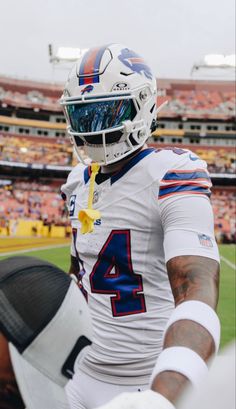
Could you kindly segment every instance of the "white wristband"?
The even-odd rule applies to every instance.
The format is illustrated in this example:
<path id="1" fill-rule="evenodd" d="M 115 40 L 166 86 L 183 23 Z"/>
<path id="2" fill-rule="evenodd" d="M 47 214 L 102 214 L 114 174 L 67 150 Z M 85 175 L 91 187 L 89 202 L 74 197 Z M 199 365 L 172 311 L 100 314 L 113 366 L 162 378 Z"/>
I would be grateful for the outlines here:
<path id="1" fill-rule="evenodd" d="M 198 301 L 193 300 L 191 301 L 186 301 L 178 305 L 175 309 L 170 318 L 168 322 L 164 334 L 165 338 L 166 333 L 171 325 L 177 321 L 182 320 L 190 320 L 195 322 L 199 324 L 205 328 L 209 332 L 213 339 L 215 344 L 215 353 L 217 353 L 219 348 L 220 340 L 220 322 L 218 317 L 214 310 L 210 306 L 205 303 Z"/>
<path id="2" fill-rule="evenodd" d="M 155 376 L 162 372 L 167 371 L 172 371 L 180 373 L 186 377 L 187 377 L 194 387 L 198 387 L 202 382 L 206 376 L 208 372 L 208 368 L 205 362 L 197 353 L 190 349 L 185 347 L 176 347 L 178 346 L 164 349 L 159 356 L 156 363 L 151 376 L 150 386 Z"/>

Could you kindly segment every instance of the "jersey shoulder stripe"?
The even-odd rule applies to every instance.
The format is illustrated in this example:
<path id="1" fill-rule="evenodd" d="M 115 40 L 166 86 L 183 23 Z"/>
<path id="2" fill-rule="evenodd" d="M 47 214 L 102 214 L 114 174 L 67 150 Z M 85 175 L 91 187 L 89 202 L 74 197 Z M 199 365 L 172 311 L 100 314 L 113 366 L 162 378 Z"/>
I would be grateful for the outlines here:
<path id="1" fill-rule="evenodd" d="M 208 172 L 204 169 L 198 168 L 189 170 L 183 169 L 179 170 L 173 169 L 168 171 L 164 176 L 160 182 L 159 199 L 162 199 L 173 195 L 180 194 L 203 194 L 210 197 L 211 193 L 210 189 L 212 185 Z"/>
<path id="2" fill-rule="evenodd" d="M 210 178 L 208 172 L 204 169 L 193 169 L 189 170 L 171 170 L 166 173 L 163 178 L 162 181 L 171 181 L 190 180 L 202 180 L 200 179 L 206 180 L 210 180 Z"/>
<path id="3" fill-rule="evenodd" d="M 177 185 L 166 187 L 160 187 L 159 195 L 159 199 L 162 199 L 167 197 L 168 196 L 172 196 L 176 194 L 203 194 L 209 197 L 210 197 L 211 193 L 210 189 L 206 187 L 203 185 L 190 185 L 192 184 L 183 185 L 179 184 L 181 185 Z"/>

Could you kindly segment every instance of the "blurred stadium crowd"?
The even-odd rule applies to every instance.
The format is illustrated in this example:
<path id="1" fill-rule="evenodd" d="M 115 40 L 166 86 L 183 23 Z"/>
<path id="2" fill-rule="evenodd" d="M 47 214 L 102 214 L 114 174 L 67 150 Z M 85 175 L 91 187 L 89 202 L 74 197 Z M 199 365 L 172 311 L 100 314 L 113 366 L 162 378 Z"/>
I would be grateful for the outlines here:
<path id="1" fill-rule="evenodd" d="M 66 206 L 61 197 L 59 184 L 55 183 L 51 184 L 34 180 L 23 181 L 17 181 L 10 185 L 0 187 L 0 230 L 7 227 L 7 234 L 13 234 L 13 228 L 10 232 L 9 220 L 11 219 L 16 221 L 20 219 L 29 220 L 39 220 L 43 222 L 43 226 L 51 226 L 51 225 L 68 227 L 69 223 Z M 217 188 L 213 190 L 211 198 L 215 217 L 215 231 L 218 243 L 236 243 L 235 222 L 235 208 L 236 192 L 231 188 Z M 40 231 L 37 231 L 37 235 L 40 235 Z"/>
<path id="2" fill-rule="evenodd" d="M 41 221 L 36 225 L 31 227 L 30 234 L 41 235 L 41 229 L 47 225 L 47 234 L 50 234 L 51 226 L 60 226 L 64 228 L 64 234 L 68 236 L 69 226 L 66 207 L 60 196 L 60 186 L 65 180 L 70 170 L 77 162 L 66 129 L 65 119 L 58 101 L 63 87 L 59 84 L 47 84 L 0 77 L 0 234 L 12 235 L 17 234 L 16 224 L 20 221 Z M 235 172 L 236 168 L 235 147 L 236 134 L 235 115 L 235 93 L 234 84 L 227 82 L 216 82 L 173 80 L 160 80 L 158 86 L 158 105 L 167 100 L 168 104 L 160 113 L 158 127 L 148 142 L 152 146 L 159 148 L 172 145 L 190 149 L 207 162 L 213 185 L 212 201 L 215 218 L 215 230 L 218 243 L 236 243 L 235 222 Z"/>
<path id="3" fill-rule="evenodd" d="M 35 138 L 28 138 L 12 136 L 5 136 L 0 134 L 0 161 L 19 162 L 30 164 L 35 163 L 57 165 L 63 166 L 66 165 L 73 166 L 77 163 L 77 159 L 73 154 L 72 146 L 69 140 L 61 139 L 54 141 L 46 140 L 35 143 Z M 210 149 L 204 148 L 200 149 L 194 146 L 191 146 L 191 150 L 195 152 L 198 156 L 207 161 L 209 173 L 229 173 L 234 174 L 236 169 L 235 152 L 234 152 L 223 147 L 209 150 Z"/>
<path id="4" fill-rule="evenodd" d="M 63 166 L 64 165 L 73 165 L 74 163 L 72 151 L 72 146 L 69 141 L 64 140 L 60 140 L 55 142 L 47 141 L 47 140 L 36 143 L 35 144 L 35 140 L 23 138 L 12 136 L 4 136 L 0 134 L 0 160 L 5 161 L 13 162 L 34 163 L 57 165 Z"/>
<path id="5" fill-rule="evenodd" d="M 164 100 L 169 102 L 166 112 L 168 116 L 183 115 L 181 114 L 193 115 L 197 118 L 201 115 L 207 114 L 208 117 L 220 119 L 234 114 L 235 110 L 235 92 L 232 86 L 231 90 L 226 89 L 220 90 L 214 87 L 210 88 L 206 81 L 204 88 L 200 87 L 198 88 L 189 86 L 189 81 L 180 81 L 186 88 L 175 87 L 169 94 L 169 80 L 162 80 L 157 83 L 161 85 L 161 93 L 160 97 L 164 97 Z M 35 83 L 30 84 L 32 89 L 24 89 L 24 83 L 17 80 L 10 80 L 7 78 L 0 78 L 0 98 L 3 104 L 32 109 L 40 109 L 52 111 L 58 111 L 58 97 L 62 87 L 58 85 L 49 85 L 45 93 L 45 85 L 40 83 L 36 85 L 38 89 L 35 89 Z"/>

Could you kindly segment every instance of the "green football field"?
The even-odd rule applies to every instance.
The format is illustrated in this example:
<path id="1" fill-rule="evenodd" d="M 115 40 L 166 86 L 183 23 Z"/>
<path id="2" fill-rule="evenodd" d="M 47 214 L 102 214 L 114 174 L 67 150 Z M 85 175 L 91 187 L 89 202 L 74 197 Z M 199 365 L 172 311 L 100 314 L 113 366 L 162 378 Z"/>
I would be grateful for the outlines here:
<path id="1" fill-rule="evenodd" d="M 221 322 L 222 330 L 221 343 L 221 347 L 225 345 L 235 338 L 235 311 L 236 307 L 235 300 L 235 276 L 236 272 L 235 268 L 236 250 L 236 245 L 220 245 L 221 263 L 220 297 L 218 307 L 218 312 Z M 69 264 L 69 246 L 45 250 L 27 251 L 25 255 L 38 257 L 49 261 L 57 265 L 64 270 L 68 272 Z"/>

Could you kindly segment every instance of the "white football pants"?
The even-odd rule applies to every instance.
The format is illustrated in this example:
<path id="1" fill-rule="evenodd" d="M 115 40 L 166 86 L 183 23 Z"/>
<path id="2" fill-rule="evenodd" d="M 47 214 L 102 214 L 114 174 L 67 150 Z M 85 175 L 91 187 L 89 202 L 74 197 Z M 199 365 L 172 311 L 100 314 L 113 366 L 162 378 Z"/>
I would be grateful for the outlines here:
<path id="1" fill-rule="evenodd" d="M 71 409 L 93 409 L 105 404 L 115 397 L 119 394 L 125 392 L 132 392 L 142 391 L 148 389 L 148 385 L 133 386 L 127 385 L 119 385 L 107 383 L 97 380 L 81 371 L 77 370 L 72 380 L 69 381 L 66 386 L 66 392 L 69 403 Z"/>

